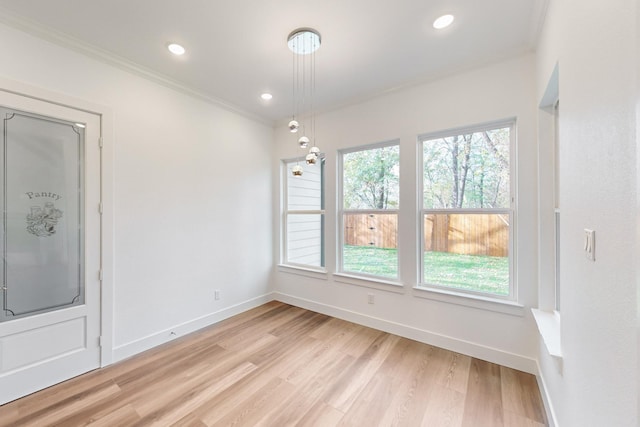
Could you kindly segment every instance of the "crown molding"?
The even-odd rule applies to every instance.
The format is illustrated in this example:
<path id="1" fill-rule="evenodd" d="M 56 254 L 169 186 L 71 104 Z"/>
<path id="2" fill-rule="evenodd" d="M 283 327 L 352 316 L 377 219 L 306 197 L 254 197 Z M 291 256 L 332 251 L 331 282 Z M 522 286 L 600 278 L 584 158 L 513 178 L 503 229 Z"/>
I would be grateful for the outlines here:
<path id="1" fill-rule="evenodd" d="M 540 36 L 542 32 L 548 11 L 549 5 L 550 0 L 534 0 L 533 8 L 532 13 L 532 18 L 529 37 L 529 43 L 531 48 L 535 50 Z"/>
<path id="2" fill-rule="evenodd" d="M 160 85 L 192 97 L 228 111 L 242 116 L 248 119 L 273 127 L 275 122 L 245 110 L 237 106 L 194 89 L 176 80 L 117 55 L 110 51 L 103 49 L 74 37 L 36 22 L 17 15 L 0 6 L 0 23 L 6 25 L 62 47 L 72 50 L 85 56 L 130 73 Z"/>

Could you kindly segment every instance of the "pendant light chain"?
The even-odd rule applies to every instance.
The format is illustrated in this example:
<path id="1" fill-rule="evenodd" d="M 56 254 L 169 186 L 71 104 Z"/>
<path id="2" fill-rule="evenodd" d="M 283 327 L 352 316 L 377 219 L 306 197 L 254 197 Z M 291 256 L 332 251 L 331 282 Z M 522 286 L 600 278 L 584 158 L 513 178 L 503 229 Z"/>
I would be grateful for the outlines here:
<path id="1" fill-rule="evenodd" d="M 289 132 L 296 133 L 302 129 L 298 144 L 300 148 L 306 148 L 313 139 L 313 144 L 305 158 L 307 164 L 314 165 L 318 160 L 320 152 L 316 142 L 316 70 L 316 50 L 320 47 L 321 39 L 319 32 L 309 28 L 300 28 L 289 34 L 287 43 L 294 56 L 292 62 L 292 79 L 293 115 L 292 119 L 289 123 Z M 297 164 L 292 170 L 293 176 L 301 176 L 303 171 L 301 165 Z"/>

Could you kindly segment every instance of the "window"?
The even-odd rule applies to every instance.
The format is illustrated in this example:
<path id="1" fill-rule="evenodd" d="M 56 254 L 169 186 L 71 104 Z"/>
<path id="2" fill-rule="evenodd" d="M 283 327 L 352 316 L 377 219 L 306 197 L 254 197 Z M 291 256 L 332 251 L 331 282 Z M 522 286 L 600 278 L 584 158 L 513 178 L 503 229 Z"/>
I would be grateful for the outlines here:
<path id="1" fill-rule="evenodd" d="M 340 152 L 341 190 L 341 199 L 339 203 L 340 235 L 339 262 L 340 272 L 394 279 L 398 279 L 398 242 L 399 178 L 399 145 L 397 141 Z"/>
<path id="2" fill-rule="evenodd" d="M 325 267 L 324 252 L 324 158 L 322 158 L 314 165 L 305 165 L 302 176 L 293 176 L 292 168 L 301 162 L 297 160 L 285 161 L 283 185 L 284 189 L 283 240 L 283 253 L 282 258 L 284 264 L 303 267 L 320 268 Z"/>
<path id="3" fill-rule="evenodd" d="M 421 286 L 441 288 L 501 298 L 513 299 L 512 261 L 514 205 L 511 158 L 514 135 L 514 122 L 480 126 L 441 134 L 424 136 L 419 139 L 422 145 L 421 248 Z"/>

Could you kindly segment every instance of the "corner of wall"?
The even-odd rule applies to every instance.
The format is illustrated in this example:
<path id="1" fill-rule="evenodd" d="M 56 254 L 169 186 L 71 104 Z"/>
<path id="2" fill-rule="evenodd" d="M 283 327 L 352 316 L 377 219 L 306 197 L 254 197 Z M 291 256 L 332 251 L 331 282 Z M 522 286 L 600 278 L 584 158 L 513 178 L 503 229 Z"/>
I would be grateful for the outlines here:
<path id="1" fill-rule="evenodd" d="M 177 325 L 120 346 L 113 349 L 112 356 L 113 362 L 117 362 L 165 343 L 198 330 L 215 324 L 221 321 L 274 300 L 274 293 L 267 293 L 267 294 L 254 298 L 187 322 Z"/>

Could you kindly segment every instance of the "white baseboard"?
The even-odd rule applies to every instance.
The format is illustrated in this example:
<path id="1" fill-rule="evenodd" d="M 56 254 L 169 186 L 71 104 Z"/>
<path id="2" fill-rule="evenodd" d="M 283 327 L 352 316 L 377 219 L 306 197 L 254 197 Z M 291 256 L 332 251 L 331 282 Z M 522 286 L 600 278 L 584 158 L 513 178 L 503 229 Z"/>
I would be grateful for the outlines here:
<path id="1" fill-rule="evenodd" d="M 536 375 L 537 382 L 547 416 L 549 427 L 557 427 L 559 426 L 553 405 L 550 396 L 548 392 L 547 386 L 538 363 L 536 363 L 538 371 Z"/>
<path id="2" fill-rule="evenodd" d="M 359 313 L 278 292 L 273 294 L 275 300 L 334 317 L 428 344 L 518 370 L 535 375 L 539 373 L 537 362 L 530 358 L 474 343 L 420 329 L 410 326 L 373 317 Z"/>
<path id="3" fill-rule="evenodd" d="M 206 315 L 158 332 L 114 348 L 112 356 L 112 361 L 117 362 L 175 339 L 231 317 L 274 300 L 274 295 L 269 293 Z"/>

